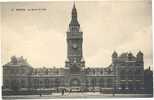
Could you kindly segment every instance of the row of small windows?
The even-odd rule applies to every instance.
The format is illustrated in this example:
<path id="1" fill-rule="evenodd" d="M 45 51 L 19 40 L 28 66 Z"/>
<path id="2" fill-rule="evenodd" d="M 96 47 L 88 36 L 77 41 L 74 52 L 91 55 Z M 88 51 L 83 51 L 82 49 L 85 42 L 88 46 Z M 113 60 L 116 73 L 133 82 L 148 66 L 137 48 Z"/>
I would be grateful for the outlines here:
<path id="1" fill-rule="evenodd" d="M 44 87 L 45 85 L 46 88 L 53 87 L 58 87 L 60 85 L 60 81 L 56 79 L 55 81 L 50 81 L 49 83 L 49 79 L 46 79 L 42 81 L 37 80 L 39 79 L 34 79 L 31 84 L 31 86 L 35 88 Z M 6 80 L 4 82 L 5 88 L 12 87 L 15 85 L 21 88 L 26 88 L 26 85 L 25 80 L 14 80 L 10 81 Z"/>
<path id="2" fill-rule="evenodd" d="M 37 79 L 35 79 L 31 82 L 33 82 L 31 85 L 31 87 L 38 88 L 43 88 L 58 87 L 60 85 L 60 81 L 58 79 L 52 80 L 46 79 L 41 81 Z M 106 79 L 108 80 L 101 79 L 99 80 L 94 79 L 90 80 L 86 80 L 86 87 L 93 87 L 97 86 L 104 87 L 112 87 L 112 79 Z M 25 80 L 19 80 L 21 81 L 15 80 L 14 80 L 10 82 L 7 80 L 6 79 L 4 83 L 6 88 L 10 86 L 8 85 L 13 85 L 14 84 L 19 86 L 17 87 L 24 88 L 26 87 Z"/>
<path id="3" fill-rule="evenodd" d="M 142 80 L 143 76 L 139 76 L 127 75 L 123 76 L 125 75 L 121 76 L 120 77 L 121 80 L 127 80 L 125 79 L 132 80 L 134 79 L 135 80 Z"/>
<path id="4" fill-rule="evenodd" d="M 109 74 L 112 72 L 111 69 L 107 70 L 103 72 L 103 70 L 98 71 L 94 69 L 92 70 L 93 69 L 89 70 L 86 70 L 86 74 L 91 74 L 89 73 L 96 74 L 96 73 L 103 74 L 105 72 Z"/>
<path id="5" fill-rule="evenodd" d="M 123 62 L 119 62 L 118 65 L 121 66 L 129 66 L 127 67 L 131 66 L 135 66 L 133 67 L 138 66 L 144 65 L 143 64 L 143 62 L 130 63 L 126 63 L 122 61 Z"/>
<path id="6" fill-rule="evenodd" d="M 42 73 L 44 73 L 48 75 L 49 73 L 53 73 L 58 74 L 61 72 L 59 70 L 53 71 L 52 72 L 48 70 L 43 71 L 41 70 L 35 70 L 34 69 L 33 74 Z"/>
<path id="7" fill-rule="evenodd" d="M 12 70 L 5 69 L 4 72 L 4 74 L 15 74 L 19 73 L 20 74 L 24 74 L 25 72 L 25 70 L 23 69 L 10 69 Z"/>
<path id="8" fill-rule="evenodd" d="M 19 80 L 21 81 L 17 80 L 8 81 L 10 80 L 4 80 L 4 82 L 5 88 L 12 87 L 15 85 L 16 85 L 21 88 L 26 88 L 26 85 L 25 80 Z"/>
<path id="9" fill-rule="evenodd" d="M 34 87 L 37 88 L 42 87 L 43 86 L 43 82 L 44 82 L 44 85 L 46 88 L 51 87 L 58 87 L 60 85 L 60 81 L 58 80 L 50 80 L 50 81 L 47 79 L 43 80 L 45 81 L 39 81 L 38 79 L 35 79 L 34 82 Z M 104 87 L 112 87 L 112 79 L 106 79 L 108 80 L 100 79 L 99 82 L 99 86 Z M 93 87 L 98 85 L 96 84 L 96 82 L 97 84 L 96 79 L 93 79 L 89 81 L 87 79 L 86 82 L 86 86 L 89 87 L 87 86 L 92 86 Z"/>
<path id="10" fill-rule="evenodd" d="M 111 88 L 112 87 L 112 79 L 107 79 L 108 80 L 100 79 L 100 80 L 92 79 L 91 81 L 86 80 L 86 87 L 90 87 L 91 86 L 91 87 L 100 86 L 100 87 L 110 87 Z M 97 81 L 99 81 L 97 82 Z M 98 84 L 97 84 L 98 83 Z"/>
<path id="11" fill-rule="evenodd" d="M 10 73 L 11 74 L 15 74 L 19 73 L 20 74 L 24 74 L 25 72 L 25 70 L 23 69 L 13 69 L 9 70 L 7 68 L 4 72 L 4 74 L 6 74 Z M 103 70 L 102 70 L 98 71 L 94 69 L 90 69 L 86 70 L 87 75 L 88 74 L 90 73 L 94 74 L 98 73 L 103 74 Z M 43 70 L 33 70 L 34 75 L 35 74 L 43 72 L 43 73 L 48 74 L 52 71 L 47 70 L 41 71 Z M 109 74 L 112 72 L 111 69 L 107 69 L 109 70 L 104 70 L 106 72 Z M 58 70 L 53 71 L 51 72 L 54 73 L 58 74 L 61 72 Z"/>
<path id="12" fill-rule="evenodd" d="M 43 80 L 34 79 L 32 85 L 33 83 L 33 87 L 36 88 L 41 88 L 46 87 L 44 88 L 54 87 L 58 87 L 60 84 L 60 80 L 59 79 L 51 80 L 47 79 Z"/>
<path id="13" fill-rule="evenodd" d="M 129 71 L 121 70 L 120 75 L 120 79 L 141 79 L 142 78 L 142 74 L 140 70 L 135 71 L 133 72 L 134 71 Z"/>
<path id="14" fill-rule="evenodd" d="M 143 71 L 139 69 L 138 70 L 134 70 L 130 69 L 132 70 L 122 70 L 119 72 L 128 73 L 128 74 L 131 73 L 139 74 Z"/>

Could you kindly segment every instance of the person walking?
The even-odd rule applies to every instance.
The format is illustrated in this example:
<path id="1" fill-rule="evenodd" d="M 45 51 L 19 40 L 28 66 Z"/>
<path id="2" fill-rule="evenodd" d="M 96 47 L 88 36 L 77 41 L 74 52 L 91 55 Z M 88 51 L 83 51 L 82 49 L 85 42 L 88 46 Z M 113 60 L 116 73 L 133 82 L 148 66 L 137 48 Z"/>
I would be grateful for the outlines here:
<path id="1" fill-rule="evenodd" d="M 62 91 L 62 97 L 64 94 L 65 90 L 63 88 Z"/>

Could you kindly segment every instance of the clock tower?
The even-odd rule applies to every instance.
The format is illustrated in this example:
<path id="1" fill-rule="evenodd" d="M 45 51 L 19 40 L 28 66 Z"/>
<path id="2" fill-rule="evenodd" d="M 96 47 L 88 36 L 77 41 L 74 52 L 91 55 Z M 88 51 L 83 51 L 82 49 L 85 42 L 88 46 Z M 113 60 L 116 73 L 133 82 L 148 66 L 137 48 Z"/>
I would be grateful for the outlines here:
<path id="1" fill-rule="evenodd" d="M 77 72 L 84 68 L 85 66 L 85 61 L 83 59 L 82 49 L 83 37 L 83 32 L 80 31 L 80 25 L 78 21 L 77 15 L 77 11 L 75 5 L 75 3 L 74 3 L 72 11 L 71 20 L 69 25 L 69 29 L 66 34 L 67 34 L 67 61 L 65 63 L 65 67 L 69 68 L 72 71 L 70 72 L 75 72 L 73 71 Z"/>

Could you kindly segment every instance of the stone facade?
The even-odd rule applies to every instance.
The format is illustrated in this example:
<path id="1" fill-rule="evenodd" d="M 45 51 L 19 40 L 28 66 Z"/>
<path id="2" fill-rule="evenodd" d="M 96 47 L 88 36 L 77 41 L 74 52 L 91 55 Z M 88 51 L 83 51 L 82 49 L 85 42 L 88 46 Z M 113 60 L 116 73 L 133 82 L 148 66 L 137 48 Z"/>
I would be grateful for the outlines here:
<path id="1" fill-rule="evenodd" d="M 102 66 L 102 68 L 86 67 L 82 52 L 83 32 L 80 31 L 80 25 L 77 18 L 77 11 L 74 4 L 72 11 L 72 17 L 71 21 L 69 25 L 69 30 L 66 34 L 67 38 L 67 59 L 65 62 L 65 67 L 63 68 L 55 68 L 57 67 L 51 68 L 33 68 L 28 64 L 27 60 L 22 57 L 14 57 L 16 56 L 11 57 L 11 61 L 3 66 L 3 90 L 39 90 L 41 89 L 46 90 L 59 89 L 64 88 L 68 90 L 74 89 L 78 89 L 82 91 L 100 91 L 108 90 L 112 91 L 135 90 L 139 90 L 143 89 L 144 81 L 144 65 L 143 54 L 140 50 L 137 54 L 135 58 L 132 53 L 122 53 L 122 54 L 118 56 L 117 52 L 113 52 L 112 57 L 112 65 L 111 63 L 108 67 Z"/>
<path id="2" fill-rule="evenodd" d="M 14 89 L 14 90 L 19 89 L 22 87 L 23 88 L 29 88 L 29 77 L 31 74 L 33 69 L 27 62 L 27 60 L 22 57 L 16 58 L 14 55 L 12 58 L 11 56 L 11 61 L 3 66 L 3 88 Z"/>
<path id="3" fill-rule="evenodd" d="M 119 57 L 118 54 L 115 52 L 113 53 L 112 58 L 112 67 L 114 72 L 115 78 L 115 88 L 118 89 L 123 90 L 127 89 L 131 91 L 138 90 L 143 90 L 144 84 L 144 67 L 143 54 L 140 50 L 135 57 L 131 52 L 127 53 L 122 53 Z"/>

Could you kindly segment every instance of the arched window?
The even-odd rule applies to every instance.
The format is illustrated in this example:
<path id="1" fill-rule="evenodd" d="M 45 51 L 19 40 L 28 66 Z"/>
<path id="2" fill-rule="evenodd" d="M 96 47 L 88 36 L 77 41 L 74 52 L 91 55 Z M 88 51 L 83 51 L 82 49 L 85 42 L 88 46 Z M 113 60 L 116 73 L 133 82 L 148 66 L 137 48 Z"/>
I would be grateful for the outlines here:
<path id="1" fill-rule="evenodd" d="M 91 86 L 94 88 L 96 85 L 96 81 L 94 77 L 91 81 Z"/>
<path id="2" fill-rule="evenodd" d="M 120 72 L 120 79 L 123 80 L 125 79 L 125 72 L 126 71 L 122 70 Z"/>
<path id="3" fill-rule="evenodd" d="M 55 87 L 59 87 L 60 83 L 60 81 L 57 77 L 55 80 Z"/>
<path id="4" fill-rule="evenodd" d="M 54 83 L 53 79 L 51 79 L 49 84 L 50 88 L 52 88 L 54 84 Z"/>
<path id="5" fill-rule="evenodd" d="M 11 83 L 11 89 L 16 90 L 18 90 L 20 88 L 19 85 L 19 81 L 17 80 L 12 80 Z"/>
<path id="6" fill-rule="evenodd" d="M 45 88 L 49 88 L 49 79 L 45 79 Z"/>
<path id="7" fill-rule="evenodd" d="M 133 79 L 133 73 L 130 69 L 128 72 L 128 79 L 131 80 Z"/>
<path id="8" fill-rule="evenodd" d="M 95 69 L 93 69 L 93 73 L 95 76 Z"/>
<path id="9" fill-rule="evenodd" d="M 41 80 L 39 80 L 39 88 L 43 88 L 43 81 Z"/>
<path id="10" fill-rule="evenodd" d="M 107 79 L 107 87 L 112 87 L 112 79 Z"/>
<path id="11" fill-rule="evenodd" d="M 100 87 L 104 87 L 104 79 L 102 77 L 99 82 Z"/>
<path id="12" fill-rule="evenodd" d="M 70 86 L 76 86 L 74 87 L 79 86 L 80 86 L 80 80 L 75 78 L 73 79 L 71 79 L 70 82 Z"/>
<path id="13" fill-rule="evenodd" d="M 87 78 L 86 83 L 86 87 L 89 87 L 89 82 Z"/>
<path id="14" fill-rule="evenodd" d="M 135 78 L 136 80 L 140 80 L 142 76 L 141 71 L 140 69 L 137 69 L 135 73 Z"/>

